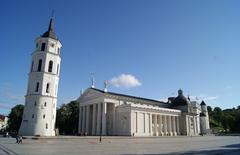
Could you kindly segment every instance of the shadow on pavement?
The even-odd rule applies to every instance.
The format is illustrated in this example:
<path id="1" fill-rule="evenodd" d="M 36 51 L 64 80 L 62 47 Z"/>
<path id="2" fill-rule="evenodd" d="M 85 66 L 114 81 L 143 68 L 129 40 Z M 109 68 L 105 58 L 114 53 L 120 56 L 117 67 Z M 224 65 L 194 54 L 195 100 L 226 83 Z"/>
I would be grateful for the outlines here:
<path id="1" fill-rule="evenodd" d="M 222 148 L 213 150 L 203 150 L 195 151 L 179 152 L 169 153 L 165 154 L 163 153 L 159 153 L 159 155 L 227 155 L 225 154 L 230 155 L 240 155 L 240 144 L 234 144 L 230 145 L 222 146 Z M 158 155 L 156 154 L 142 154 L 145 155 Z M 126 155 L 134 155 L 132 154 L 123 154 Z"/>

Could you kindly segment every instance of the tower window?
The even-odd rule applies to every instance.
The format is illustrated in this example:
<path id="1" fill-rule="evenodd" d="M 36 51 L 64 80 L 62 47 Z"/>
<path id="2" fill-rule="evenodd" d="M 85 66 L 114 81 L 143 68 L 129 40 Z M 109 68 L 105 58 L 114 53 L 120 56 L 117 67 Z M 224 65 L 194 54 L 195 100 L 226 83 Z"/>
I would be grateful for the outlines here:
<path id="1" fill-rule="evenodd" d="M 34 106 L 38 105 L 37 104 L 37 102 L 35 100 Z"/>
<path id="2" fill-rule="evenodd" d="M 38 43 L 36 43 L 36 48 L 38 48 Z"/>
<path id="3" fill-rule="evenodd" d="M 43 119 L 45 119 L 45 114 L 43 114 Z"/>
<path id="4" fill-rule="evenodd" d="M 41 71 L 42 63 L 42 59 L 40 59 L 38 65 L 38 71 L 40 72 Z"/>
<path id="5" fill-rule="evenodd" d="M 59 68 L 59 63 L 57 66 L 57 74 L 58 76 Z"/>
<path id="6" fill-rule="evenodd" d="M 34 114 L 32 114 L 32 118 L 34 118 Z"/>
<path id="7" fill-rule="evenodd" d="M 50 84 L 48 82 L 46 88 L 46 93 L 49 93 L 49 88 Z"/>
<path id="8" fill-rule="evenodd" d="M 60 49 L 59 47 L 57 53 L 60 54 Z"/>
<path id="9" fill-rule="evenodd" d="M 41 51 L 45 51 L 46 43 L 42 43 L 41 47 Z"/>
<path id="10" fill-rule="evenodd" d="M 35 92 L 38 92 L 39 88 L 39 82 L 37 82 Z"/>
<path id="11" fill-rule="evenodd" d="M 51 61 L 53 60 L 49 61 L 48 72 L 52 72 L 53 65 L 53 61 Z"/>
<path id="12" fill-rule="evenodd" d="M 48 123 L 46 123 L 46 129 L 48 129 Z"/>
<path id="13" fill-rule="evenodd" d="M 33 71 L 34 61 L 32 61 L 31 68 L 31 73 Z"/>
<path id="14" fill-rule="evenodd" d="M 44 104 L 45 108 L 47 105 L 46 101 Z"/>

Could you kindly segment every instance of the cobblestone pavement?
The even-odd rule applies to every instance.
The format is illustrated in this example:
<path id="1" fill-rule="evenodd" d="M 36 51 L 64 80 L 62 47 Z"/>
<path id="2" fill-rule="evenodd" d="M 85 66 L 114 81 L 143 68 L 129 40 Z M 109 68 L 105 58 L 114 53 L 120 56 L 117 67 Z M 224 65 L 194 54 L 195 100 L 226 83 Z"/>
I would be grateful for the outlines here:
<path id="1" fill-rule="evenodd" d="M 143 154 L 147 155 L 154 154 L 167 154 L 180 155 L 191 154 L 212 155 L 217 154 L 240 155 L 240 136 L 214 136 L 192 137 L 184 137 L 181 136 L 177 137 L 144 137 L 140 138 L 126 137 L 103 137 L 101 144 L 99 141 L 99 137 L 61 137 L 51 138 L 29 139 L 25 139 L 22 144 L 15 144 L 15 138 L 0 138 L 0 155 L 81 155 L 79 154 L 85 155 L 114 154 L 128 155 L 137 154 Z"/>

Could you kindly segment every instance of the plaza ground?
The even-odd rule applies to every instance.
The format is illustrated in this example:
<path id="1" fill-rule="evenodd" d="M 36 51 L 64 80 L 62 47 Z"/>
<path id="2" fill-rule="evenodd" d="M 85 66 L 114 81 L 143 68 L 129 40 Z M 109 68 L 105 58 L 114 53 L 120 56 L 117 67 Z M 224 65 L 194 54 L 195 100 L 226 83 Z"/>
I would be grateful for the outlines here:
<path id="1" fill-rule="evenodd" d="M 25 139 L 22 144 L 15 144 L 16 139 L 12 138 L 0 138 L 0 155 L 5 155 L 9 154 L 16 155 L 81 155 L 79 154 L 86 155 L 113 154 L 127 155 L 138 154 L 143 154 L 147 155 L 154 154 L 172 154 L 176 155 L 195 154 L 203 155 L 208 154 L 217 154 L 240 155 L 240 136 L 212 136 L 186 137 L 180 136 L 178 137 L 103 137 L 101 144 L 99 141 L 99 137 L 61 137 L 51 138 L 29 139 Z"/>

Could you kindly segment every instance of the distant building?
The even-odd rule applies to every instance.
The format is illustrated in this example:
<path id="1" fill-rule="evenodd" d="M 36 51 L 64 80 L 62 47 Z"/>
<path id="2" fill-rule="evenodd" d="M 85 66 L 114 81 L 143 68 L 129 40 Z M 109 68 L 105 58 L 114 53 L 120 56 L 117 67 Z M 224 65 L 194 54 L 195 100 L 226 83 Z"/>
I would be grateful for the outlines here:
<path id="1" fill-rule="evenodd" d="M 116 135 L 139 136 L 170 136 L 185 135 L 192 136 L 202 134 L 206 134 L 209 130 L 209 125 L 208 114 L 206 104 L 202 101 L 201 105 L 195 101 L 190 101 L 190 99 L 185 97 L 182 90 L 178 90 L 178 96 L 169 98 L 168 102 L 164 102 L 150 99 L 109 92 L 105 89 L 101 90 L 93 87 L 86 90 L 77 100 L 80 104 L 79 111 L 79 134 L 96 135 Z"/>
<path id="2" fill-rule="evenodd" d="M 0 115 L 0 130 L 2 130 L 6 129 L 8 121 L 8 117 L 4 116 L 5 115 Z"/>
<path id="3" fill-rule="evenodd" d="M 62 46 L 53 29 L 53 18 L 51 18 L 48 30 L 42 35 L 35 40 L 36 46 L 35 50 L 32 54 L 32 61 L 29 74 L 28 82 L 28 86 L 27 93 L 25 97 L 25 105 L 24 109 L 23 118 L 19 132 L 19 134 L 26 135 L 30 135 L 51 136 L 55 136 L 56 109 L 57 101 L 58 83 L 59 79 L 60 65 L 61 60 L 60 55 L 60 50 L 61 46 Z"/>

